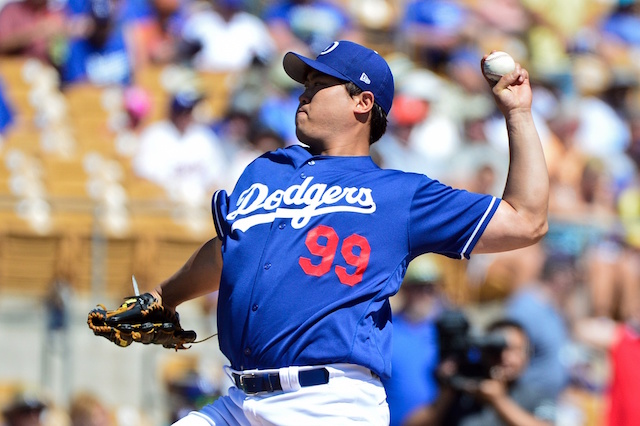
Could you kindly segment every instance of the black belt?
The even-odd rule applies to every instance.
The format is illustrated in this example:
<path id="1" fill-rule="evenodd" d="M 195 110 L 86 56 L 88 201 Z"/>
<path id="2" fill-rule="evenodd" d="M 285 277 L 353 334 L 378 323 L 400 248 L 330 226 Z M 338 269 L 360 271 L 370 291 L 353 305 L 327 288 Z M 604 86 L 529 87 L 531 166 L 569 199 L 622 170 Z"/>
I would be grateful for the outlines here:
<path id="1" fill-rule="evenodd" d="M 244 374 L 232 373 L 236 386 L 241 390 L 248 394 L 253 394 L 261 392 L 273 392 L 283 390 L 280 379 L 279 373 L 252 373 Z M 329 381 L 329 372 L 325 367 L 306 370 L 300 370 L 298 373 L 299 383 L 301 387 L 316 386 L 314 385 L 327 384 Z"/>

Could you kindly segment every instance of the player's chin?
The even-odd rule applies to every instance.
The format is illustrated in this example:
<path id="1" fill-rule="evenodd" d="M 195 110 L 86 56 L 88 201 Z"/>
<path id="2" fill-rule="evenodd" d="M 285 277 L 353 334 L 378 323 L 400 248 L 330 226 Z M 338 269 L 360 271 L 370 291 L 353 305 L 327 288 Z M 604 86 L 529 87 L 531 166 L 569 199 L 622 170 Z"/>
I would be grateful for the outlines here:
<path id="1" fill-rule="evenodd" d="M 306 120 L 307 118 L 307 114 L 301 111 L 298 111 L 295 116 L 295 123 L 296 127 L 302 126 Z"/>
<path id="2" fill-rule="evenodd" d="M 296 130 L 296 135 L 298 140 L 303 144 L 309 147 L 312 152 L 321 152 L 323 148 L 323 144 L 316 138 L 311 137 L 310 135 L 304 132 L 298 127 Z"/>
<path id="3" fill-rule="evenodd" d="M 299 125 L 297 119 L 296 122 L 296 136 L 299 141 L 304 143 L 307 144 L 309 139 L 311 139 L 304 130 L 303 126 Z"/>

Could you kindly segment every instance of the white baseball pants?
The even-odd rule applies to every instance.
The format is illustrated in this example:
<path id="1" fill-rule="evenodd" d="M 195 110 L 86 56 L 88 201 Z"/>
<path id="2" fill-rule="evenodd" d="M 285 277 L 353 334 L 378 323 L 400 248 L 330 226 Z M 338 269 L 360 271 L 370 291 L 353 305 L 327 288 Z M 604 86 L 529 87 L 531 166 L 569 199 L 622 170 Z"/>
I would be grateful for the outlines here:
<path id="1" fill-rule="evenodd" d="M 325 366 L 329 372 L 329 382 L 325 384 L 287 389 L 277 392 L 248 395 L 234 386 L 229 389 L 228 395 L 222 397 L 198 411 L 191 412 L 185 417 L 173 424 L 173 426 L 219 426 L 226 425 L 257 426 L 276 425 L 280 426 L 319 425 L 388 425 L 390 420 L 385 390 L 379 378 L 373 376 L 369 370 L 363 367 L 349 364 L 333 364 Z M 265 372 L 279 372 L 283 383 L 297 383 L 298 367 L 287 367 Z"/>

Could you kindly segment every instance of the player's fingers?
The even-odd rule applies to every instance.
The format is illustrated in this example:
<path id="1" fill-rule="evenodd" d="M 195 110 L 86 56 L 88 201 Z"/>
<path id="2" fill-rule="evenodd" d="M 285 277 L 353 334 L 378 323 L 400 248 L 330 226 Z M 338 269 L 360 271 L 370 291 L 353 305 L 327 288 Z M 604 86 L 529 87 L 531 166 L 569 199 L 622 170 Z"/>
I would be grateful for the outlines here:
<path id="1" fill-rule="evenodd" d="M 497 51 L 495 50 L 493 50 L 488 53 L 483 55 L 482 59 L 481 57 L 480 65 L 481 73 L 485 74 L 484 73 L 484 64 L 488 56 L 493 53 Z"/>
<path id="2" fill-rule="evenodd" d="M 515 70 L 507 76 L 509 78 L 507 78 L 511 83 L 511 85 L 516 85 L 521 84 L 527 79 L 529 75 L 527 70 L 521 67 L 522 66 L 518 63 L 517 62 Z"/>
<path id="3" fill-rule="evenodd" d="M 510 86 L 523 84 L 528 77 L 528 72 L 517 62 L 515 69 L 510 73 L 506 74 L 496 82 L 492 82 L 491 80 L 487 78 L 487 81 L 494 84 L 492 88 L 494 93 L 499 94 L 502 90 L 506 89 Z"/>

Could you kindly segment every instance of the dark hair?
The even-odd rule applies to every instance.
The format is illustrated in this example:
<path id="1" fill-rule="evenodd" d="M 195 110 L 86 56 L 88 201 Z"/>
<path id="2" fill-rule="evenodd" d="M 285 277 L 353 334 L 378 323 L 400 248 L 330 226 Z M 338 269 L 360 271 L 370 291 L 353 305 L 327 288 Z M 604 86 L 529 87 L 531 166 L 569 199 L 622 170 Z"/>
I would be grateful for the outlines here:
<path id="1" fill-rule="evenodd" d="M 495 320 L 486 327 L 486 333 L 491 333 L 508 329 L 514 329 L 521 333 L 520 334 L 524 336 L 526 340 L 526 351 L 528 356 L 532 356 L 534 351 L 532 342 L 529 334 L 522 324 L 522 323 L 517 320 L 510 318 L 506 317 Z"/>
<path id="2" fill-rule="evenodd" d="M 375 102 L 372 111 L 369 145 L 371 145 L 379 140 L 384 134 L 387 128 L 387 116 L 383 109 Z M 345 86 L 349 95 L 352 97 L 358 95 L 364 91 L 352 82 L 346 82 Z"/>
<path id="3" fill-rule="evenodd" d="M 487 332 L 491 332 L 507 328 L 514 328 L 518 330 L 526 336 L 528 337 L 528 334 L 523 325 L 518 321 L 514 319 L 508 318 L 502 318 L 496 320 L 489 324 L 486 328 Z"/>

